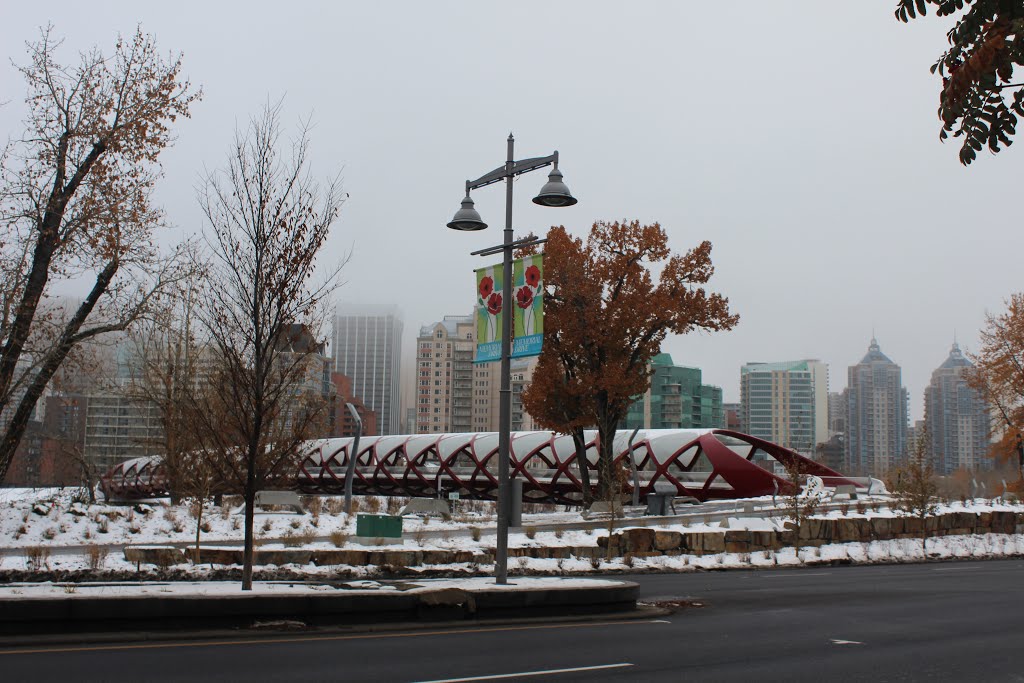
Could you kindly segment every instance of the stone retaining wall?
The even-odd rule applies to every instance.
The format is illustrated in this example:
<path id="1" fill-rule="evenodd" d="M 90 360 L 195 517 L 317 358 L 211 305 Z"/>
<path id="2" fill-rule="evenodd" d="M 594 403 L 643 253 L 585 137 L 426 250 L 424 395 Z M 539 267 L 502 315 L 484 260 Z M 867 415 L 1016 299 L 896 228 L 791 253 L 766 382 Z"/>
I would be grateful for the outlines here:
<path id="1" fill-rule="evenodd" d="M 611 536 L 612 555 L 639 557 L 690 554 L 744 553 L 779 549 L 796 545 L 797 532 L 788 521 L 786 531 L 761 531 L 739 530 L 684 532 L 641 527 L 626 529 Z M 492 547 L 479 552 L 464 550 L 377 550 L 335 548 L 314 550 L 290 549 L 272 550 L 254 549 L 254 565 L 314 564 L 320 566 L 349 566 L 386 565 L 402 567 L 464 563 L 490 564 L 494 562 L 495 551 Z M 810 518 L 799 529 L 800 545 L 806 547 L 837 543 L 921 537 L 922 520 L 912 517 L 874 517 L 870 518 Z M 929 537 L 938 536 L 996 533 L 1003 534 L 1024 533 L 1024 514 L 1010 511 L 977 513 L 960 512 L 931 517 L 925 519 L 925 531 Z M 609 537 L 598 537 L 596 546 L 512 547 L 508 549 L 509 558 L 523 557 L 543 559 L 585 559 L 606 557 Z M 169 547 L 125 547 L 125 560 L 134 563 L 170 566 L 191 560 L 191 550 Z M 201 549 L 200 561 L 205 564 L 242 565 L 242 549 L 210 547 Z"/>
<path id="2" fill-rule="evenodd" d="M 718 532 L 684 532 L 639 528 L 627 529 L 611 536 L 612 555 L 652 556 L 657 555 L 740 553 L 773 550 L 796 545 L 797 532 L 790 521 L 785 531 L 726 530 Z M 922 520 L 914 517 L 874 517 L 870 518 L 813 518 L 806 520 L 799 530 L 800 545 L 806 547 L 833 543 L 862 542 L 903 538 L 920 538 L 922 534 Z M 979 513 L 960 512 L 930 517 L 924 520 L 925 534 L 930 537 L 940 536 L 996 533 L 1005 534 L 1024 533 L 1024 515 L 1009 511 L 995 511 Z M 608 536 L 597 539 L 599 547 L 607 549 L 609 542 Z"/>

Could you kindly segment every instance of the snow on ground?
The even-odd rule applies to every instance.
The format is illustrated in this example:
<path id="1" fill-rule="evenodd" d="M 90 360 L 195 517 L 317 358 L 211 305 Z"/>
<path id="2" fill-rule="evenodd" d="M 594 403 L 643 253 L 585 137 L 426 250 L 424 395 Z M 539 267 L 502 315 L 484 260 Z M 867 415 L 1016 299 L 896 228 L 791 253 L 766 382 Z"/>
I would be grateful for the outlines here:
<path id="1" fill-rule="evenodd" d="M 159 582 L 80 584 L 46 582 L 42 583 L 19 583 L 0 585 L 0 599 L 24 600 L 61 598 L 74 599 L 84 597 L 116 598 L 127 596 L 151 595 L 158 597 L 213 597 L 323 593 L 343 590 L 347 594 L 370 594 L 383 592 L 403 592 L 416 593 L 453 588 L 474 592 L 501 590 L 514 592 L 528 590 L 606 587 L 619 584 L 617 580 L 556 576 L 552 577 L 517 577 L 504 586 L 498 587 L 490 577 L 470 577 L 455 579 L 421 579 L 405 581 L 398 585 L 373 581 L 353 581 L 338 585 L 277 582 L 254 582 L 252 592 L 241 594 L 238 582 Z"/>
<path id="2" fill-rule="evenodd" d="M 74 490 L 44 489 L 0 489 L 0 570 L 49 569 L 55 571 L 75 571 L 98 567 L 113 572 L 135 572 L 137 566 L 124 560 L 119 545 L 157 545 L 195 543 L 196 520 L 187 505 L 170 506 L 165 500 L 129 506 L 85 505 Z M 355 519 L 338 511 L 338 499 L 319 501 L 319 513 L 265 512 L 256 513 L 256 533 L 261 549 L 299 547 L 312 550 L 337 547 L 380 550 L 481 550 L 495 547 L 494 519 L 485 506 L 468 506 L 451 521 L 409 516 L 404 519 L 404 543 L 362 546 L 354 542 Z M 683 571 L 745 567 L 785 566 L 829 562 L 896 562 L 922 559 L 919 539 L 839 544 L 802 549 L 798 558 L 793 549 L 736 554 L 614 559 L 610 560 L 509 558 L 509 572 L 558 575 L 607 571 Z M 679 511 L 693 514 L 692 521 L 657 527 L 682 532 L 718 531 L 723 529 L 780 530 L 786 518 L 781 511 L 764 511 L 753 517 L 742 516 L 739 502 L 728 501 L 688 507 Z M 510 548 L 593 546 L 608 533 L 606 525 L 586 530 L 535 531 L 528 525 L 581 522 L 579 512 L 547 512 L 524 515 L 525 529 L 508 535 Z M 928 540 L 928 557 L 994 557 L 1024 554 L 1024 535 L 947 536 Z M 204 510 L 202 542 L 241 547 L 243 516 L 229 505 L 222 508 L 209 506 Z M 884 498 L 857 501 L 822 513 L 821 517 L 889 517 L 904 514 L 893 510 Z M 287 565 L 288 570 L 315 578 L 337 577 L 340 571 L 349 576 L 376 578 L 380 570 L 375 567 L 326 567 Z M 939 505 L 939 513 L 1003 510 L 1024 511 L 1024 505 L 981 499 Z M 421 567 L 425 570 L 474 573 L 492 573 L 494 565 L 454 564 Z M 209 565 L 174 567 L 178 573 L 201 580 L 209 571 Z M 387 500 L 357 497 L 364 509 L 385 513 Z M 769 497 L 743 502 L 760 508 L 772 504 Z M 730 514 L 720 521 L 704 522 L 703 514 Z M 615 522 L 615 532 L 631 526 L 629 518 Z"/>

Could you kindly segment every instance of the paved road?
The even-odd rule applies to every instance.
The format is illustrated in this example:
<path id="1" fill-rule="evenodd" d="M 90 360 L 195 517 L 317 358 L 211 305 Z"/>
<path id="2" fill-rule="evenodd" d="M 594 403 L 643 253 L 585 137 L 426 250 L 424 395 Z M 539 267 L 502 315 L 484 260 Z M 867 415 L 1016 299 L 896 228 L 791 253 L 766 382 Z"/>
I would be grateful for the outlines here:
<path id="1" fill-rule="evenodd" d="M 630 622 L 556 623 L 318 637 L 306 635 L 257 641 L 244 638 L 200 643 L 163 643 L 49 648 L 0 652 L 0 677 L 5 681 L 127 680 L 250 681 L 419 681 L 460 680 L 595 681 L 751 681 L 1024 681 L 1024 632 L 1019 625 L 1024 606 L 1024 561 L 999 561 L 638 576 L 645 600 L 685 600 L 701 603 L 663 619 Z"/>

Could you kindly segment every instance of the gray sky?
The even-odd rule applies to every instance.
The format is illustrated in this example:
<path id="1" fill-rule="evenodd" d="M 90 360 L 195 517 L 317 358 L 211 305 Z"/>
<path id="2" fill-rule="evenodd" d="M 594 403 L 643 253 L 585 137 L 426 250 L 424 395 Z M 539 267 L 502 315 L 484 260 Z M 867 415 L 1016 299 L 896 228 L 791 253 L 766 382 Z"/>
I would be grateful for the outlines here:
<path id="1" fill-rule="evenodd" d="M 743 318 L 735 332 L 670 338 L 664 346 L 676 362 L 703 368 L 705 381 L 724 387 L 726 401 L 738 400 L 740 364 L 817 357 L 829 363 L 832 391 L 845 387 L 847 366 L 864 356 L 873 329 L 884 352 L 903 367 L 914 419 L 923 416 L 922 391 L 957 333 L 962 347 L 975 348 L 985 312 L 1000 310 L 1005 296 L 1018 289 L 1024 234 L 1015 215 L 1024 151 L 1014 147 L 996 157 L 984 153 L 969 170 L 958 165 L 956 143 L 938 143 L 937 82 L 927 69 L 942 51 L 950 21 L 930 16 L 906 26 L 893 19 L 894 0 L 850 2 L 587 2 L 338 2 L 8 3 L 0 29 L 4 56 L 24 63 L 24 44 L 48 21 L 66 38 L 63 60 L 96 43 L 109 53 L 117 32 L 131 33 L 138 22 L 164 49 L 184 51 L 186 74 L 206 92 L 190 119 L 178 125 L 178 143 L 163 155 L 167 174 L 158 195 L 180 233 L 197 233 L 203 221 L 193 191 L 202 168 L 223 165 L 234 129 L 270 99 L 285 97 L 285 123 L 312 116 L 315 172 L 325 177 L 341 170 L 350 198 L 334 231 L 327 259 L 353 249 L 340 298 L 401 305 L 408 335 L 445 314 L 468 314 L 473 303 L 472 269 L 486 264 L 468 252 L 501 241 L 504 193 L 497 186 L 475 192 L 477 207 L 493 229 L 468 235 L 444 228 L 462 198 L 463 182 L 503 163 L 506 135 L 515 132 L 518 158 L 561 152 L 561 170 L 580 204 L 568 209 L 544 209 L 528 202 L 545 179 L 543 170 L 519 178 L 514 214 L 517 230 L 541 232 L 556 223 L 582 236 L 596 218 L 660 221 L 678 251 L 710 238 L 717 271 L 712 284 Z M 3 65 L 0 76 L 0 131 L 18 132 L 24 86 L 12 67 Z"/>

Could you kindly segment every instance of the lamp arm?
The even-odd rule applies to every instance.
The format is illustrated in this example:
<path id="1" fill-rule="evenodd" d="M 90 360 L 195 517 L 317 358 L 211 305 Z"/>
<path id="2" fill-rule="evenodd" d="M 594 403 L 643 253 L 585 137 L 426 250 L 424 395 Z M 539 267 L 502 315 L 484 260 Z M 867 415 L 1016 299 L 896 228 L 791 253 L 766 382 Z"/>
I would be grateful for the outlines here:
<path id="1" fill-rule="evenodd" d="M 513 163 L 511 175 L 516 176 L 553 164 L 558 165 L 558 154 L 556 150 L 552 155 L 521 160 Z M 500 181 L 509 176 L 504 165 L 489 172 L 477 179 L 466 183 L 467 195 L 470 190 L 478 189 Z"/>

